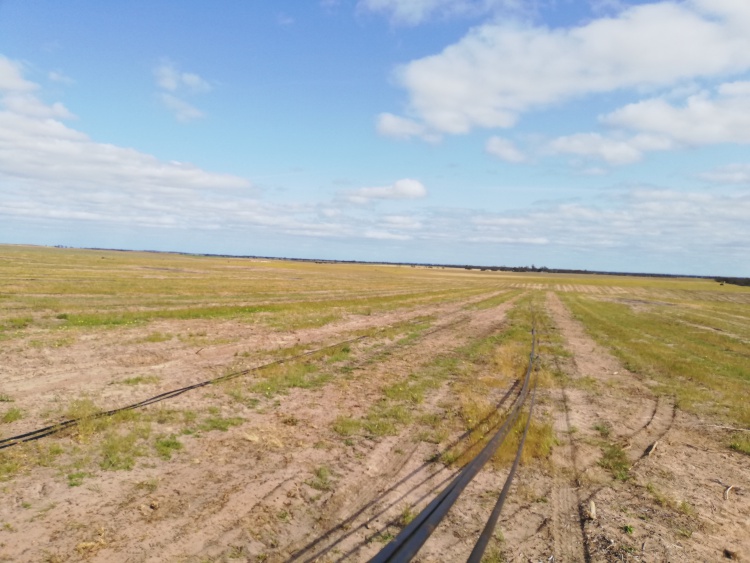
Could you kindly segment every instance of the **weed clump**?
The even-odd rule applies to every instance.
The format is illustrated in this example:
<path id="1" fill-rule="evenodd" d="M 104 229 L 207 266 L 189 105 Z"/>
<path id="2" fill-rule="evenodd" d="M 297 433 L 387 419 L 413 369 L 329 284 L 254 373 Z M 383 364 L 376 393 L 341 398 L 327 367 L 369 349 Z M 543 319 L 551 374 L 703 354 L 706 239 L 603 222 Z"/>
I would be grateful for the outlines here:
<path id="1" fill-rule="evenodd" d="M 154 384 L 159 382 L 160 378 L 157 376 L 148 376 L 142 375 L 140 376 L 136 376 L 131 378 L 127 378 L 121 381 L 122 384 L 132 386 L 143 384 Z"/>
<path id="2" fill-rule="evenodd" d="M 140 443 L 143 439 L 147 438 L 150 431 L 150 425 L 137 425 L 128 432 L 122 433 L 115 430 L 109 433 L 104 439 L 101 445 L 101 456 L 100 467 L 104 470 L 130 470 L 134 467 L 136 458 L 145 455 Z"/>
<path id="3" fill-rule="evenodd" d="M 333 430 L 341 436 L 350 436 L 356 434 L 361 429 L 362 425 L 361 421 L 349 417 L 339 416 L 333 424 Z"/>
<path id="4" fill-rule="evenodd" d="M 172 339 L 172 335 L 167 333 L 163 333 L 156 331 L 158 332 L 153 332 L 144 337 L 141 341 L 148 343 L 156 343 L 168 341 Z"/>
<path id="5" fill-rule="evenodd" d="M 6 424 L 14 422 L 23 418 L 23 414 L 21 410 L 15 407 L 13 407 L 6 411 L 0 419 L 1 422 Z"/>
<path id="6" fill-rule="evenodd" d="M 200 425 L 199 428 L 204 431 L 219 430 L 225 432 L 231 427 L 241 425 L 244 421 L 244 419 L 237 417 L 224 418 L 217 416 L 207 417 Z"/>
<path id="7" fill-rule="evenodd" d="M 84 472 L 75 472 L 67 475 L 67 478 L 69 487 L 74 487 L 81 486 L 83 482 L 84 478 L 89 477 L 88 473 Z"/>
<path id="8" fill-rule="evenodd" d="M 605 469 L 609 470 L 615 479 L 622 481 L 627 481 L 630 477 L 630 464 L 622 447 L 616 444 L 609 444 L 602 447 L 603 455 L 598 464 Z"/>
<path id="9" fill-rule="evenodd" d="M 593 428 L 599 433 L 601 437 L 606 439 L 610 437 L 611 431 L 612 429 L 608 422 L 599 422 L 601 423 L 594 424 Z"/>
<path id="10" fill-rule="evenodd" d="M 161 436 L 156 438 L 155 443 L 155 448 L 158 455 L 165 460 L 171 459 L 172 453 L 173 453 L 182 449 L 184 445 L 173 435 L 169 436 Z"/>
<path id="11" fill-rule="evenodd" d="M 311 488 L 321 491 L 328 491 L 332 489 L 331 473 L 330 469 L 324 465 L 315 470 L 313 478 L 306 482 Z"/>
<path id="12" fill-rule="evenodd" d="M 731 440 L 729 445 L 730 449 L 735 451 L 746 455 L 750 455 L 750 437 L 747 435 L 735 435 Z"/>

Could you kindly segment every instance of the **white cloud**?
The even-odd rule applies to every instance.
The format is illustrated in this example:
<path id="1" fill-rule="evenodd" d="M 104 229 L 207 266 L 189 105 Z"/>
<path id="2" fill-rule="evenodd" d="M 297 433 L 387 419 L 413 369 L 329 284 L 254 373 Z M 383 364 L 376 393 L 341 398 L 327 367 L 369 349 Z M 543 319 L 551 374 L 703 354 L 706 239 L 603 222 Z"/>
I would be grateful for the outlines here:
<path id="1" fill-rule="evenodd" d="M 0 91 L 21 92 L 28 92 L 38 89 L 37 85 L 23 78 L 21 64 L 13 61 L 0 54 Z"/>
<path id="2" fill-rule="evenodd" d="M 701 178 L 710 182 L 725 184 L 737 184 L 750 185 L 750 164 L 731 164 L 700 175 Z"/>
<path id="3" fill-rule="evenodd" d="M 153 70 L 157 87 L 163 90 L 157 95 L 160 101 L 175 117 L 178 121 L 187 122 L 204 117 L 204 113 L 189 102 L 185 101 L 184 96 L 208 92 L 212 90 L 211 84 L 197 74 L 179 70 L 173 62 L 165 59 Z"/>
<path id="4" fill-rule="evenodd" d="M 614 165 L 629 164 L 641 160 L 647 152 L 668 150 L 689 146 L 693 147 L 725 143 L 750 144 L 750 81 L 735 81 L 718 85 L 714 92 L 703 90 L 689 94 L 681 105 L 670 101 L 674 93 L 629 104 L 610 113 L 599 117 L 601 123 L 616 130 L 606 135 L 598 133 L 581 133 L 557 138 L 550 143 L 548 148 L 554 153 L 571 154 L 600 159 Z M 630 129 L 635 134 L 623 132 Z"/>
<path id="5" fill-rule="evenodd" d="M 720 250 L 739 255 L 747 252 L 747 242 L 750 238 L 750 192 L 730 195 L 651 189 L 636 189 L 625 193 L 618 193 L 598 205 L 581 203 L 563 203 L 550 206 L 545 209 L 530 209 L 501 215 L 483 214 L 476 216 L 470 221 L 474 228 L 465 235 L 479 242 L 493 240 L 507 243 L 545 244 L 592 253 L 598 248 L 627 251 L 632 254 L 644 250 L 644 256 L 667 256 L 671 251 L 694 257 L 711 255 Z"/>
<path id="6" fill-rule="evenodd" d="M 153 156 L 134 150 L 92 141 L 84 134 L 68 127 L 59 120 L 24 115 L 5 110 L 0 112 L 0 176 L 19 179 L 50 186 L 67 186 L 86 191 L 113 190 L 124 194 L 153 193 L 175 193 L 192 190 L 246 190 L 251 188 L 250 181 L 231 175 L 209 173 L 189 164 L 162 161 Z"/>
<path id="7" fill-rule="evenodd" d="M 136 150 L 93 141 L 85 134 L 69 127 L 62 121 L 73 116 L 61 103 L 45 104 L 30 92 L 39 86 L 27 82 L 18 75 L 14 80 L 0 83 L 0 183 L 3 187 L 3 211 L 48 217 L 90 218 L 101 215 L 119 221 L 134 218 L 126 209 L 135 209 L 151 223 L 169 224 L 165 218 L 178 214 L 171 201 L 175 197 L 200 200 L 210 193 L 214 197 L 223 192 L 241 194 L 253 191 L 252 184 L 246 179 L 226 174 L 215 174 L 186 163 L 166 162 Z"/>
<path id="8" fill-rule="evenodd" d="M 154 76 L 157 84 L 160 88 L 170 92 L 176 92 L 182 90 L 187 90 L 193 92 L 206 92 L 212 90 L 211 84 L 200 76 L 194 73 L 180 71 L 175 64 L 168 60 L 163 60 L 154 70 Z"/>
<path id="9" fill-rule="evenodd" d="M 750 81 L 727 83 L 720 85 L 715 96 L 705 91 L 688 97 L 684 105 L 678 107 L 661 98 L 654 98 L 627 105 L 601 118 L 602 123 L 610 126 L 642 131 L 669 137 L 678 143 L 694 146 L 722 143 L 750 143 Z"/>
<path id="10" fill-rule="evenodd" d="M 409 139 L 413 137 L 418 137 L 429 142 L 439 142 L 441 138 L 440 135 L 430 131 L 427 127 L 413 120 L 394 115 L 390 113 L 382 113 L 378 116 L 376 128 L 379 134 L 385 136 L 403 140 Z"/>
<path id="11" fill-rule="evenodd" d="M 420 229 L 422 226 L 422 222 L 414 217 L 401 215 L 387 215 L 382 217 L 381 216 L 381 221 L 389 228 L 407 229 L 411 230 Z"/>
<path id="12" fill-rule="evenodd" d="M 60 71 L 50 71 L 48 74 L 48 79 L 53 82 L 62 83 L 60 84 L 70 85 L 75 83 L 75 80 L 74 80 Z"/>
<path id="13" fill-rule="evenodd" d="M 630 164 L 641 160 L 646 151 L 669 150 L 674 146 L 669 138 L 645 134 L 641 134 L 625 138 L 617 138 L 605 136 L 597 133 L 580 133 L 572 135 L 560 137 L 552 141 L 549 145 L 549 149 L 555 154 L 571 154 L 585 157 L 601 159 L 612 165 Z"/>
<path id="14" fill-rule="evenodd" d="M 717 77 L 750 69 L 750 4 L 736 0 L 692 0 L 680 3 L 662 2 L 632 6 L 611 17 L 601 17 L 578 27 L 552 28 L 516 23 L 490 23 L 473 28 L 464 38 L 435 55 L 413 61 L 397 69 L 396 78 L 409 94 L 409 114 L 418 117 L 427 130 L 455 134 L 465 133 L 475 128 L 512 127 L 523 112 L 589 94 L 647 87 L 669 87 L 691 79 Z"/>
<path id="15" fill-rule="evenodd" d="M 408 235 L 396 233 L 380 230 L 367 230 L 364 234 L 365 238 L 380 240 L 409 240 L 413 238 Z"/>
<path id="16" fill-rule="evenodd" d="M 173 113 L 178 121 L 186 122 L 205 117 L 204 113 L 187 102 L 169 93 L 160 93 L 159 97 L 165 107 Z"/>
<path id="17" fill-rule="evenodd" d="M 262 201 L 250 180 L 234 175 L 209 172 L 189 163 L 166 161 L 137 150 L 94 141 L 64 122 L 72 116 L 61 104 L 46 105 L 33 94 L 39 86 L 25 80 L 19 66 L 12 64 L 0 84 L 0 225 L 43 225 L 54 230 L 56 224 L 83 232 L 87 223 L 114 232 L 118 230 L 149 229 L 229 232 L 239 237 L 254 232 L 266 235 L 286 235 L 342 239 L 408 240 L 419 223 L 405 215 L 378 216 L 369 209 L 361 212 L 340 199 L 318 203 L 274 202 Z M 360 202 L 391 199 L 412 199 L 426 196 L 427 190 L 417 180 L 403 179 L 389 186 L 354 190 L 348 195 Z"/>
<path id="18" fill-rule="evenodd" d="M 52 104 L 43 104 L 35 95 L 21 92 L 12 92 L 4 95 L 2 99 L 2 103 L 7 110 L 15 113 L 32 117 L 45 118 L 49 118 L 70 119 L 75 117 L 62 103 L 56 102 Z"/>
<path id="19" fill-rule="evenodd" d="M 388 186 L 378 187 L 365 187 L 345 192 L 345 198 L 352 203 L 361 204 L 369 203 L 374 200 L 389 200 L 412 199 L 423 198 L 427 196 L 427 190 L 421 182 L 411 179 L 401 179 Z"/>
<path id="20" fill-rule="evenodd" d="M 521 0 L 359 0 L 358 9 L 384 14 L 390 18 L 393 23 L 404 25 L 417 25 L 435 16 L 444 18 L 460 16 L 477 16 L 501 10 L 519 11 L 527 7 L 529 2 Z"/>
<path id="21" fill-rule="evenodd" d="M 485 148 L 486 152 L 508 162 L 515 163 L 520 163 L 526 161 L 525 155 L 509 140 L 496 136 L 492 136 L 487 142 Z"/>

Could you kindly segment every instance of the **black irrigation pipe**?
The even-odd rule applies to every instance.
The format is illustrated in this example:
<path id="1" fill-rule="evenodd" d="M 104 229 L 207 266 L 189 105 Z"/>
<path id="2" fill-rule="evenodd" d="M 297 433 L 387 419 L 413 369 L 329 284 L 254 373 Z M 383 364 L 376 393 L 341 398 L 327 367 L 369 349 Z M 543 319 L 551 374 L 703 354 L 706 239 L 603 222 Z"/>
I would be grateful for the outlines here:
<path id="1" fill-rule="evenodd" d="M 84 420 L 92 420 L 107 417 L 128 410 L 132 410 L 173 398 L 191 390 L 226 381 L 260 370 L 291 361 L 320 353 L 327 350 L 366 339 L 371 337 L 366 335 L 347 340 L 317 349 L 274 361 L 244 370 L 228 374 L 153 396 L 142 401 L 125 406 L 87 416 L 67 420 L 29 432 L 0 440 L 0 450 L 26 442 L 34 441 L 77 425 Z"/>
<path id="2" fill-rule="evenodd" d="M 34 441 L 60 432 L 68 428 L 74 427 L 84 420 L 92 420 L 106 417 L 129 410 L 133 410 L 176 397 L 186 392 L 199 388 L 229 380 L 257 371 L 298 359 L 316 354 L 334 348 L 366 339 L 372 336 L 363 335 L 314 350 L 280 359 L 244 370 L 228 374 L 153 396 L 142 401 L 114 409 L 90 415 L 67 420 L 32 431 L 0 440 L 0 450 L 12 447 L 22 443 Z M 423 336 L 451 327 L 462 321 L 460 320 L 427 332 Z"/>
<path id="3" fill-rule="evenodd" d="M 496 526 L 498 520 L 520 461 L 528 431 L 530 426 L 538 381 L 538 374 L 534 386 L 530 403 L 528 416 L 526 424 L 513 464 L 507 477 L 500 495 L 487 522 L 466 563 L 480 563 L 487 546 Z"/>
<path id="4" fill-rule="evenodd" d="M 506 437 L 510 429 L 519 417 L 521 408 L 525 402 L 528 395 L 530 378 L 535 359 L 536 331 L 532 328 L 532 344 L 528 366 L 520 393 L 506 420 L 479 454 L 461 470 L 450 484 L 408 525 L 395 538 L 370 560 L 370 563 L 397 563 L 410 561 L 434 531 L 463 491 L 476 475 L 495 453 Z"/>

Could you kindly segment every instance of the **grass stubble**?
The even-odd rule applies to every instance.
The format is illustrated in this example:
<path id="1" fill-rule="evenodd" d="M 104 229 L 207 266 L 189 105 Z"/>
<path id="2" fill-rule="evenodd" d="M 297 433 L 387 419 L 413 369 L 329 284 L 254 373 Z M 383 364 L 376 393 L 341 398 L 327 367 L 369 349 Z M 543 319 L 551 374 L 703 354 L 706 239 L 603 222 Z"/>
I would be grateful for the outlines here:
<path id="1" fill-rule="evenodd" d="M 495 402 L 527 368 L 532 319 L 542 334 L 535 373 L 541 394 L 521 463 L 545 463 L 557 440 L 544 407 L 544 390 L 563 382 L 553 358 L 569 355 L 543 310 L 544 291 L 553 288 L 597 342 L 612 351 L 628 369 L 653 379 L 655 392 L 675 396 L 679 407 L 702 418 L 738 427 L 725 444 L 732 450 L 750 455 L 750 363 L 750 292 L 701 280 L 686 280 L 482 273 L 420 268 L 299 263 L 185 256 L 0 246 L 0 273 L 8 282 L 0 295 L 0 340 L 18 350 L 79 345 L 81 335 L 146 327 L 137 338 L 122 336 L 133 345 L 202 347 L 217 342 L 209 323 L 229 320 L 262 325 L 265 330 L 282 332 L 326 325 L 352 315 L 368 315 L 478 297 L 466 311 L 480 311 L 517 299 L 502 328 L 435 357 L 406 374 L 383 382 L 380 397 L 359 417 L 337 417 L 331 428 L 345 442 L 373 440 L 406 432 L 441 451 L 451 438 L 466 432 L 467 437 L 435 459 L 449 465 L 463 466 L 479 451 L 500 420 Z M 200 409 L 153 407 L 100 418 L 96 397 L 82 396 L 59 408 L 56 416 L 83 419 L 77 427 L 58 436 L 0 451 L 0 483 L 46 467 L 71 487 L 80 487 L 105 471 L 129 471 L 142 460 L 152 463 L 173 463 L 188 456 L 192 442 L 211 432 L 226 432 L 245 423 L 244 412 L 269 410 L 291 389 L 321 389 L 336 376 L 345 382 L 356 350 L 344 345 L 304 359 L 294 360 L 208 389 Z M 621 482 L 631 478 L 624 451 L 609 439 L 610 428 L 604 424 L 595 428 L 603 441 L 599 465 Z M 25 411 L 10 394 L 0 388 L 0 431 L 5 437 L 25 422 Z M 379 335 L 408 346 L 433 325 L 434 317 L 424 317 L 394 326 Z M 492 462 L 496 468 L 505 467 L 511 463 L 527 417 L 524 411 Z M 321 464 L 306 481 L 314 490 L 329 491 L 336 483 L 332 468 Z M 125 389 L 160 384 L 160 377 L 145 373 L 118 380 Z M 688 514 L 690 508 L 645 485 L 655 504 Z M 239 354 L 226 371 L 242 369 L 257 356 Z M 179 323 L 198 320 L 206 321 L 208 329 L 180 328 Z M 307 349 L 298 344 L 275 354 L 291 357 Z M 152 322 L 165 320 L 178 324 L 168 330 L 148 327 Z M 577 386 L 597 393 L 599 382 L 578 380 Z M 431 399 L 444 384 L 449 390 L 437 404 Z M 605 294 L 611 287 L 618 287 L 615 296 Z M 407 506 L 403 520 L 414 517 Z M 534 291 L 517 288 L 526 282 Z"/>

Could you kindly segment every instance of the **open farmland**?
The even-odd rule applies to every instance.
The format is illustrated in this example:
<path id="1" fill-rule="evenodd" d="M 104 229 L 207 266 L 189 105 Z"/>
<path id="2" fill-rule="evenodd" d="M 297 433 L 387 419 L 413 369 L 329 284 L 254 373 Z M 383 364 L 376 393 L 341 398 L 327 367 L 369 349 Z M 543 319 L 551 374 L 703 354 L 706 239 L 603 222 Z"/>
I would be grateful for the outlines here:
<path id="1" fill-rule="evenodd" d="M 365 561 L 386 545 L 481 447 L 504 415 L 527 365 L 533 324 L 538 332 L 537 401 L 521 465 L 485 561 L 650 561 L 707 561 L 750 556 L 750 290 L 706 280 L 527 274 L 388 266 L 328 264 L 123 252 L 0 246 L 0 440 L 81 416 L 83 421 L 49 437 L 0 449 L 0 561 Z M 500 492 L 519 439 L 520 425 L 464 493 L 418 556 L 421 561 L 465 561 Z M 140 408 L 98 418 L 92 415 L 224 375 L 225 379 Z"/>

